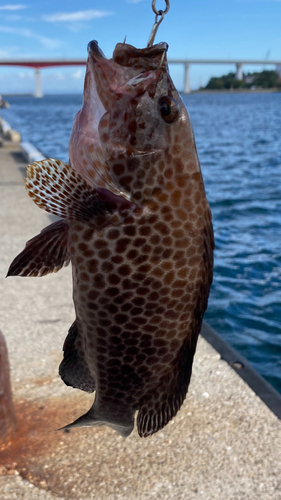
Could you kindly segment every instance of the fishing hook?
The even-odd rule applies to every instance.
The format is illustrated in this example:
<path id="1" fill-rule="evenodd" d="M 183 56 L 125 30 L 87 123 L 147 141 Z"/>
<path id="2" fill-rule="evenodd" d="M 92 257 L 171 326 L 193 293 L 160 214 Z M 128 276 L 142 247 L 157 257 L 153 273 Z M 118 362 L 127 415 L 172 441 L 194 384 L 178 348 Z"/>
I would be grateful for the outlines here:
<path id="1" fill-rule="evenodd" d="M 152 3 L 152 9 L 155 14 L 155 20 L 148 42 L 147 47 L 149 47 L 153 45 L 156 34 L 159 26 L 163 20 L 165 15 L 167 14 L 170 8 L 170 2 L 169 0 L 165 0 L 166 6 L 165 10 L 157 10 L 156 7 L 156 1 L 158 0 L 153 0 Z M 161 16 L 159 20 L 158 19 L 159 16 Z"/>

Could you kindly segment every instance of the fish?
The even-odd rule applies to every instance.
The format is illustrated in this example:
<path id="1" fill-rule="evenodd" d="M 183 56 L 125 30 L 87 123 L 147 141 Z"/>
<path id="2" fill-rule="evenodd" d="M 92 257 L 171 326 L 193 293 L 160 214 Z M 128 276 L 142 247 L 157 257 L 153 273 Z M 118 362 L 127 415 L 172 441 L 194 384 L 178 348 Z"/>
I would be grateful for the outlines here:
<path id="1" fill-rule="evenodd" d="M 207 200 L 192 127 L 186 108 L 170 77 L 167 59 L 168 45 L 164 42 L 140 49 L 125 43 L 117 43 L 112 58 L 107 59 L 96 41 L 88 43 L 88 51 L 82 108 L 75 117 L 69 148 L 69 164 L 56 159 L 45 159 L 29 165 L 25 182 L 29 195 L 36 205 L 53 215 L 60 217 L 29 241 L 10 266 L 7 276 L 42 276 L 57 271 L 71 262 L 73 278 L 73 298 L 76 316 L 65 340 L 59 374 L 66 385 L 95 394 L 94 402 L 86 413 L 64 428 L 85 426 L 106 425 L 126 438 L 132 431 L 136 422 L 139 437 L 147 437 L 162 429 L 178 412 L 186 396 L 191 376 L 193 359 L 212 281 L 214 241 L 210 208 Z"/>

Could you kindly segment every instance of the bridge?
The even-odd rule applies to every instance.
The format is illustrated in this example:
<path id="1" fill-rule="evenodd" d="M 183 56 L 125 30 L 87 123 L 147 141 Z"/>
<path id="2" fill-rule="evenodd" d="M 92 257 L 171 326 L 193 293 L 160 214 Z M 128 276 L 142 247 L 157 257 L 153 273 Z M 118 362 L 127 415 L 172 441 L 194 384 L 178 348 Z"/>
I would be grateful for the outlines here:
<path id="1" fill-rule="evenodd" d="M 259 65 L 263 66 L 268 65 L 275 65 L 280 74 L 281 70 L 281 60 L 259 60 L 219 59 L 168 59 L 169 64 L 176 64 L 184 66 L 184 80 L 183 93 L 191 93 L 190 78 L 190 66 L 194 64 L 199 64 L 203 65 L 207 64 L 220 65 L 234 65 L 236 68 L 236 79 L 241 80 L 243 79 L 242 69 L 243 65 Z M 35 71 L 35 91 L 34 96 L 38 98 L 43 96 L 41 80 L 41 69 L 50 67 L 67 66 L 85 66 L 87 60 L 80 60 L 75 60 L 0 60 L 0 66 L 17 66 L 33 68 Z"/>

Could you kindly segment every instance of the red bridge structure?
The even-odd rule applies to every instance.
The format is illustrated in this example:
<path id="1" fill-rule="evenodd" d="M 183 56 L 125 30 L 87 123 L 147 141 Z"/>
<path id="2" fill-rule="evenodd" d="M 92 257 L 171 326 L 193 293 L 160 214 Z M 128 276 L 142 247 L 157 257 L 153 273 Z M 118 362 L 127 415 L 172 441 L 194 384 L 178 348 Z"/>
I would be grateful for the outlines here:
<path id="1" fill-rule="evenodd" d="M 243 80 L 243 76 L 242 69 L 243 65 L 265 66 L 266 65 L 275 66 L 277 73 L 281 75 L 281 60 L 271 60 L 267 59 L 263 60 L 218 59 L 175 59 L 167 61 L 171 64 L 184 65 L 184 79 L 183 92 L 188 94 L 191 90 L 190 83 L 189 68 L 191 64 L 213 64 L 217 65 L 224 64 L 236 66 L 236 79 Z M 41 69 L 49 67 L 68 66 L 86 66 L 86 60 L 76 60 L 34 60 L 30 61 L 26 60 L 4 60 L 0 61 L 0 66 L 16 66 L 27 67 L 35 69 L 35 90 L 34 97 L 43 97 L 41 81 Z"/>
<path id="2" fill-rule="evenodd" d="M 41 78 L 41 69 L 43 68 L 63 66 L 86 66 L 86 60 L 36 60 L 31 61 L 25 60 L 8 60 L 6 61 L 0 61 L 0 66 L 16 66 L 27 67 L 35 69 L 35 90 L 34 97 L 40 98 L 43 97 Z"/>

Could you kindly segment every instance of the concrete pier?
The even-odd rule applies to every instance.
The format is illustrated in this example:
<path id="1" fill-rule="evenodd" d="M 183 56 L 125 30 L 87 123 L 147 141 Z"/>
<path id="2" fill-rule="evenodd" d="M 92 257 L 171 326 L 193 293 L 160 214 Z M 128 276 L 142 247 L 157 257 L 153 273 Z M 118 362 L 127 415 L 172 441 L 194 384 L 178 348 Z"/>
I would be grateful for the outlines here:
<path id="1" fill-rule="evenodd" d="M 59 273 L 40 278 L 4 278 L 11 261 L 23 248 L 26 242 L 52 221 L 50 217 L 31 202 L 24 189 L 23 178 L 26 166 L 20 145 L 5 142 L 0 149 L 0 221 L 1 227 L 0 250 L 0 289 L 1 295 L 0 328 L 5 334 L 8 347 L 15 409 L 17 417 L 18 432 L 11 446 L 0 452 L 0 500 L 24 499 L 129 500 L 165 499 L 190 500 L 281 500 L 281 422 L 238 374 L 207 341 L 200 337 L 194 364 L 192 382 L 185 402 L 178 414 L 164 429 L 150 438 L 140 439 L 135 430 L 129 438 L 124 439 L 108 428 L 98 427 L 55 432 L 53 431 L 75 419 L 90 407 L 93 396 L 65 386 L 57 374 L 65 336 L 74 319 L 72 299 L 71 268 L 63 268 Z"/>

